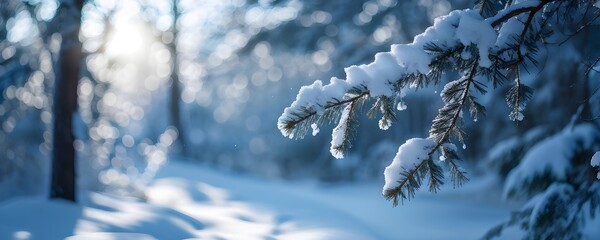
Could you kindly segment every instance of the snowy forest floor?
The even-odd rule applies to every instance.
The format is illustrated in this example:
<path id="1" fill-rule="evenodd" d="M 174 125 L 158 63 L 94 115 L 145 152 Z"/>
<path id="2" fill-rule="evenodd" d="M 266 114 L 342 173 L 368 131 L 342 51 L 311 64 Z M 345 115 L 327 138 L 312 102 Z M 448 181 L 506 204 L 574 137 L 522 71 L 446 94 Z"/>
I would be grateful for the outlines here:
<path id="1" fill-rule="evenodd" d="M 498 188 L 491 180 L 475 179 L 460 189 L 454 190 L 449 182 L 439 194 L 418 193 L 416 198 L 395 208 L 381 197 L 381 183 L 377 182 L 325 185 L 312 182 L 296 182 L 272 181 L 230 173 L 225 173 L 203 166 L 172 161 L 159 172 L 157 177 L 146 190 L 146 201 L 94 192 L 84 192 L 79 195 L 79 205 L 57 200 L 50 201 L 42 197 L 14 198 L 0 203 L 0 239 L 184 239 L 188 238 L 207 239 L 479 239 L 490 228 L 509 217 L 511 209 L 506 203 L 502 203 L 491 188 Z"/>

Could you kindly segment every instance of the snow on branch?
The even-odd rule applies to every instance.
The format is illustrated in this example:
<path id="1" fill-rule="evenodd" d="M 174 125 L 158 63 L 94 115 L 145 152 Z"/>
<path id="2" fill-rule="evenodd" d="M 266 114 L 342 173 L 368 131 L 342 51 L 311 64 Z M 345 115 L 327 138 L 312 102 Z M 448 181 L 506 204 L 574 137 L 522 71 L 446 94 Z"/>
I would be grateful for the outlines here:
<path id="1" fill-rule="evenodd" d="M 507 41 L 498 42 L 498 36 L 494 28 L 513 17 L 539 9 L 548 1 L 524 1 L 506 8 L 491 18 L 485 19 L 475 10 L 456 10 L 435 20 L 433 25 L 414 38 L 413 43 L 392 45 L 389 52 L 383 52 L 375 54 L 375 59 L 371 64 L 354 65 L 345 69 L 346 79 L 331 78 L 328 84 L 324 85 L 319 79 L 312 84 L 301 88 L 295 100 L 290 107 L 286 108 L 278 120 L 278 127 L 284 136 L 302 138 L 306 132 L 303 124 L 296 128 L 302 121 L 311 119 L 315 114 L 318 119 L 322 116 L 333 117 L 324 114 L 329 110 L 349 102 L 355 101 L 363 97 L 394 97 L 405 86 L 425 86 L 432 80 L 437 83 L 442 72 L 449 69 L 440 68 L 441 65 L 447 65 L 448 61 L 457 62 L 468 60 L 470 55 L 476 55 L 480 68 L 498 67 L 491 65 L 510 62 L 510 59 L 501 59 L 494 55 L 494 60 L 490 59 L 490 53 L 500 52 L 505 54 L 506 49 L 499 47 Z M 523 30 L 523 25 L 511 24 L 499 29 L 504 37 L 516 35 Z M 455 70 L 460 66 L 449 66 Z M 359 97 L 350 97 L 348 93 L 352 94 Z M 472 54 L 472 48 L 478 49 Z M 461 58 L 456 57 L 458 52 Z"/>
<path id="2" fill-rule="evenodd" d="M 426 45 L 433 44 L 450 48 L 461 45 L 473 45 L 477 47 L 481 67 L 489 67 L 491 63 L 488 55 L 495 42 L 496 36 L 495 30 L 474 10 L 456 10 L 446 16 L 436 19 L 434 25 L 430 27 L 423 33 L 415 37 L 413 43 L 392 45 L 390 52 L 377 53 L 373 62 L 366 65 L 351 66 L 345 69 L 346 79 L 331 78 L 330 82 L 325 86 L 319 79 L 310 85 L 301 88 L 294 102 L 284 110 L 278 121 L 278 126 L 283 135 L 287 137 L 303 137 L 304 131 L 298 131 L 297 124 L 315 115 L 322 116 L 330 109 L 346 103 L 355 101 L 364 96 L 375 97 L 393 97 L 399 93 L 402 87 L 412 84 L 418 84 L 431 72 L 432 61 L 440 61 L 440 57 L 450 57 L 448 52 L 438 54 L 427 50 Z"/>
<path id="3" fill-rule="evenodd" d="M 443 176 L 440 167 L 433 163 L 430 153 L 432 149 L 436 147 L 437 143 L 430 139 L 414 138 L 408 140 L 400 146 L 396 155 L 391 164 L 384 170 L 385 184 L 383 188 L 383 194 L 386 199 L 393 199 L 395 207 L 398 203 L 398 195 L 402 200 L 414 197 L 415 191 L 419 188 L 426 173 L 426 169 L 424 165 L 429 164 L 434 168 L 437 174 L 432 179 L 434 185 L 441 183 Z M 437 185 L 433 187 L 437 190 Z"/>
<path id="4" fill-rule="evenodd" d="M 333 157 L 340 159 L 344 157 L 344 150 L 350 147 L 350 139 L 349 135 L 352 134 L 352 127 L 355 120 L 354 115 L 355 102 L 351 102 L 344 108 L 341 114 L 340 120 L 337 126 L 333 129 L 332 134 L 331 146 L 330 151 Z"/>
<path id="5" fill-rule="evenodd" d="M 463 132 L 458 128 L 462 125 L 463 109 L 468 109 L 475 122 L 479 113 L 485 114 L 485 107 L 479 103 L 473 93 L 486 94 L 487 88 L 480 80 L 487 79 L 496 87 L 514 79 L 515 85 L 507 94 L 506 101 L 513 110 L 509 119 L 520 122 L 523 118 L 522 112 L 533 90 L 520 82 L 520 68 L 526 65 L 525 60 L 536 65 L 537 43 L 544 35 L 541 26 L 529 27 L 534 24 L 543 24 L 544 14 L 537 13 L 554 0 L 526 0 L 511 4 L 503 9 L 493 1 L 481 0 L 477 5 L 480 9 L 456 10 L 434 20 L 434 24 L 415 37 L 412 43 L 391 45 L 390 51 L 375 54 L 373 63 L 354 65 L 344 69 L 345 79 L 333 78 L 325 85 L 319 79 L 310 85 L 301 88 L 295 100 L 278 119 L 278 127 L 284 136 L 292 138 L 302 138 L 311 129 L 318 128 L 318 124 L 337 122 L 337 126 L 332 132 L 331 152 L 334 157 L 341 158 L 350 147 L 350 139 L 357 107 L 370 100 L 375 100 L 367 113 L 369 117 L 375 117 L 379 111 L 382 115 L 379 125 L 382 130 L 388 129 L 392 121 L 396 119 L 393 105 L 405 110 L 404 102 L 397 103 L 402 96 L 403 89 L 411 87 L 417 88 L 440 83 L 443 75 L 450 72 L 461 72 L 463 76 L 458 80 L 447 83 L 441 94 L 444 105 L 432 123 L 429 137 L 425 139 L 411 139 L 401 146 L 394 161 L 386 170 L 386 183 L 383 191 L 386 198 L 394 200 L 394 205 L 398 204 L 398 197 L 405 199 L 412 197 L 424 178 L 428 176 L 430 190 L 435 192 L 442 182 L 441 168 L 431 159 L 436 152 L 448 165 L 454 185 L 460 185 L 467 180 L 463 170 L 454 162 L 458 159 L 455 147 L 450 143 L 451 137 L 463 142 Z"/>
<path id="6" fill-rule="evenodd" d="M 509 197 L 520 195 L 526 195 L 537 190 L 547 187 L 540 184 L 542 179 L 550 178 L 556 181 L 566 181 L 568 177 L 568 172 L 573 170 L 571 163 L 577 156 L 577 152 L 582 150 L 593 149 L 593 143 L 596 142 L 600 133 L 595 125 L 589 124 L 579 124 L 572 128 L 568 126 L 559 133 L 549 138 L 544 140 L 529 151 L 521 160 L 518 166 L 509 173 L 504 190 L 504 196 Z"/>
<path id="7" fill-rule="evenodd" d="M 531 0 L 527 1 L 521 1 L 515 4 L 509 6 L 501 10 L 494 16 L 485 20 L 492 26 L 496 27 L 507 21 L 509 19 L 524 13 L 537 11 L 543 7 L 547 4 L 553 1 L 547 0 L 541 0 L 543 1 L 535 0 Z"/>
<path id="8" fill-rule="evenodd" d="M 600 150 L 593 155 L 593 156 L 590 163 L 592 167 L 600 167 Z M 597 179 L 599 179 L 600 181 L 600 170 L 597 174 Z"/>

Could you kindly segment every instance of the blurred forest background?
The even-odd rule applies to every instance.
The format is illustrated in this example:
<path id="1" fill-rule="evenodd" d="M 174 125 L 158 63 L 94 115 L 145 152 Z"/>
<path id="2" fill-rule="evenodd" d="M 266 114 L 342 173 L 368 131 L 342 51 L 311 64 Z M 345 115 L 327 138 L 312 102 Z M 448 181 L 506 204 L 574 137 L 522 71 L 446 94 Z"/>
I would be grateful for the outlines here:
<path id="1" fill-rule="evenodd" d="M 82 44 L 83 55 L 78 89 L 78 110 L 74 117 L 75 147 L 80 188 L 138 195 L 160 167 L 172 158 L 209 165 L 224 170 L 278 179 L 315 179 L 326 182 L 381 180 L 384 167 L 388 165 L 400 144 L 415 136 L 427 136 L 431 123 L 442 103 L 439 97 L 440 86 L 407 93 L 405 99 L 408 109 L 398 114 L 398 122 L 386 131 L 379 130 L 376 120 L 363 119 L 350 152 L 345 159 L 336 160 L 329 154 L 330 128 L 309 139 L 294 141 L 282 137 L 276 125 L 277 117 L 294 99 L 300 87 L 331 76 L 344 77 L 343 67 L 372 62 L 374 53 L 388 50 L 392 43 L 407 43 L 433 23 L 433 19 L 452 10 L 473 6 L 474 1 L 390 0 L 303 1 L 295 0 L 181 0 L 163 1 L 141 0 L 96 0 L 84 2 L 79 37 Z M 65 27 L 57 16 L 58 0 L 3 0 L 0 8 L 0 200 L 19 195 L 39 194 L 48 192 L 52 144 L 53 105 L 56 62 Z M 594 94 L 599 84 L 593 66 L 599 54 L 600 44 L 597 31 L 583 31 L 565 43 L 548 45 L 542 56 L 552 51 L 552 58 L 541 58 L 546 66 L 539 71 L 532 71 L 525 81 L 537 91 L 525 112 L 526 120 L 517 124 L 508 119 L 509 109 L 504 100 L 504 89 L 481 96 L 488 110 L 487 115 L 479 121 L 465 123 L 468 139 L 460 153 L 470 174 L 497 174 L 502 180 L 536 142 L 559 131 L 571 121 L 599 122 L 590 119 L 600 115 L 600 94 Z"/>

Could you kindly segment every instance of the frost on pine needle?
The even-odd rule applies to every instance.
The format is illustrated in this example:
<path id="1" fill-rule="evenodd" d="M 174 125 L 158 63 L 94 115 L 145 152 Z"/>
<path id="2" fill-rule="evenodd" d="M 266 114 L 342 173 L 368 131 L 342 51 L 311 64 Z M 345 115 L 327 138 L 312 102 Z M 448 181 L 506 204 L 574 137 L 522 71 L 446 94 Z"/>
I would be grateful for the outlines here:
<path id="1" fill-rule="evenodd" d="M 512 121 L 522 121 L 524 118 L 524 114 L 520 111 L 514 111 L 509 114 L 509 119 Z"/>
<path id="2" fill-rule="evenodd" d="M 383 118 L 379 120 L 378 125 L 381 130 L 388 130 L 391 125 L 391 120 L 387 119 L 383 119 Z"/>
<path id="3" fill-rule="evenodd" d="M 407 106 L 405 102 L 404 101 L 400 101 L 399 103 L 398 101 L 397 108 L 395 108 L 399 111 L 403 111 L 407 109 Z"/>
<path id="4" fill-rule="evenodd" d="M 403 111 L 407 109 L 407 106 L 403 99 L 406 95 L 405 89 L 403 88 L 397 96 L 396 100 L 397 104 L 396 109 L 399 111 Z"/>
<path id="5" fill-rule="evenodd" d="M 451 143 L 444 143 L 446 144 L 442 144 L 441 153 L 439 157 L 440 162 L 441 161 L 444 161 L 448 159 L 456 159 L 457 157 L 455 154 L 457 150 L 457 146 Z"/>
<path id="6" fill-rule="evenodd" d="M 312 135 L 315 136 L 319 133 L 320 130 L 317 124 L 316 123 L 312 123 L 314 124 L 311 124 L 312 131 Z"/>
<path id="7" fill-rule="evenodd" d="M 591 166 L 594 167 L 600 167 L 600 150 L 593 155 L 593 156 L 591 160 Z M 597 179 L 599 179 L 600 181 L 600 170 L 597 174 Z"/>
<path id="8" fill-rule="evenodd" d="M 333 129 L 332 134 L 332 138 L 331 143 L 330 152 L 335 158 L 339 159 L 344 157 L 344 150 L 348 148 L 349 142 L 349 136 L 351 116 L 350 116 L 353 109 L 353 104 L 348 104 L 344 109 L 340 118 L 338 125 Z"/>
<path id="9" fill-rule="evenodd" d="M 366 114 L 371 118 L 379 117 L 378 126 L 383 130 L 389 129 L 398 112 L 406 109 L 403 89 L 412 88 L 416 90 L 434 85 L 445 85 L 440 93 L 443 103 L 432 123 L 427 139 L 411 139 L 401 146 L 397 156 L 386 172 L 386 184 L 384 194 L 387 199 L 393 199 L 396 206 L 398 200 L 412 197 L 425 177 L 430 178 L 429 190 L 435 193 L 442 182 L 443 176 L 441 168 L 432 159 L 432 154 L 439 154 L 439 158 L 447 165 L 451 178 L 456 186 L 468 180 L 463 169 L 456 163 L 457 157 L 456 148 L 445 145 L 457 140 L 465 149 L 463 128 L 467 111 L 475 123 L 487 110 L 478 100 L 492 88 L 496 89 L 505 84 L 511 84 L 505 94 L 505 99 L 510 111 L 509 118 L 514 121 L 523 121 L 526 104 L 533 95 L 533 89 L 521 82 L 521 70 L 529 71 L 538 64 L 540 43 L 550 34 L 545 23 L 549 15 L 544 11 L 555 11 L 566 14 L 571 12 L 556 5 L 555 1 L 546 0 L 516 1 L 506 4 L 483 0 L 478 3 L 478 9 L 456 10 L 435 19 L 433 24 L 407 44 L 393 44 L 388 51 L 375 54 L 373 62 L 344 68 L 345 79 L 333 78 L 326 84 L 318 80 L 300 90 L 295 100 L 283 113 L 278 121 L 278 126 L 283 135 L 301 138 L 311 130 L 316 133 L 321 123 L 337 123 L 332 133 L 331 154 L 340 159 L 349 148 L 353 129 L 357 125 L 355 113 L 364 104 L 370 104 Z M 457 73 L 461 76 L 456 80 L 445 83 L 446 77 Z M 412 152 L 412 161 L 399 157 Z M 397 172 L 394 178 L 388 176 L 393 169 Z M 415 142 L 429 143 L 421 146 Z M 422 148 L 416 154 L 414 148 Z M 399 184 L 390 189 L 393 184 Z"/>

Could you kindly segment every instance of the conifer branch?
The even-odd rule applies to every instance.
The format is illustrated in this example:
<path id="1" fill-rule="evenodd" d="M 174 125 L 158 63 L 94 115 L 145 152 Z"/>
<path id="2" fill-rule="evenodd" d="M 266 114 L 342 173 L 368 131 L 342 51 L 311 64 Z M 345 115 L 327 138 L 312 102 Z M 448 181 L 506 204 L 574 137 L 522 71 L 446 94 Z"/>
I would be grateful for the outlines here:
<path id="1" fill-rule="evenodd" d="M 459 103 L 456 107 L 454 114 L 451 119 L 450 125 L 446 128 L 442 135 L 442 137 L 437 139 L 437 143 L 435 147 L 429 152 L 430 157 L 444 145 L 444 144 L 449 142 L 449 138 L 452 132 L 460 132 L 456 126 L 462 110 L 466 103 L 467 99 L 471 99 L 469 94 L 471 83 L 475 82 L 474 78 L 477 70 L 478 61 L 474 61 L 472 65 L 469 73 L 466 79 L 466 85 L 463 90 Z M 460 170 L 460 169 L 455 162 L 455 157 L 447 158 L 450 166 L 451 178 L 455 186 L 461 186 L 464 182 L 468 181 L 464 171 Z M 433 128 L 435 125 L 435 120 L 431 130 L 432 134 L 430 137 L 436 138 L 434 134 L 436 132 Z M 438 115 L 437 119 L 443 117 Z M 451 155 L 455 155 L 454 153 Z"/>
<path id="2" fill-rule="evenodd" d="M 367 111 L 367 115 L 370 119 L 374 119 L 376 117 L 378 110 L 382 107 L 383 103 L 381 102 L 385 101 L 382 99 L 385 97 L 381 96 L 379 98 L 378 96 L 376 100 L 373 104 L 371 108 Z"/>
<path id="3" fill-rule="evenodd" d="M 523 117 L 522 111 L 525 106 L 525 102 L 529 99 L 532 91 L 529 87 L 522 85 L 520 75 L 521 77 L 521 66 L 525 64 L 525 57 L 522 51 L 522 46 L 525 42 L 527 34 L 538 11 L 546 4 L 543 2 L 535 8 L 528 12 L 527 18 L 523 25 L 517 44 L 515 46 L 508 48 L 516 50 L 517 57 L 516 61 L 512 61 L 509 65 L 511 65 L 516 69 L 515 86 L 509 90 L 506 100 L 512 109 L 509 118 L 513 121 L 521 121 Z M 531 56 L 527 55 L 527 58 L 535 64 L 537 62 Z"/>
<path id="4" fill-rule="evenodd" d="M 440 81 L 443 73 L 443 69 L 449 65 L 451 65 L 450 61 L 453 56 L 455 56 L 464 50 L 466 48 L 462 44 L 452 47 L 448 48 L 444 46 L 440 46 L 434 43 L 429 43 L 424 46 L 425 51 L 432 53 L 437 53 L 438 55 L 434 57 L 432 61 L 430 62 L 429 66 L 431 70 L 428 74 L 428 77 L 433 80 L 434 84 L 438 84 Z"/>
<path id="5" fill-rule="evenodd" d="M 506 12 L 502 11 L 493 17 L 489 18 L 491 22 L 492 27 L 496 27 L 505 22 L 509 19 L 513 17 L 517 16 L 523 13 L 535 11 L 536 12 L 543 8 L 544 6 L 550 2 L 552 2 L 552 0 L 543 0 L 536 6 L 527 6 L 521 7 L 517 6 L 520 4 L 512 5 L 511 4 L 512 9 Z"/>
<path id="6" fill-rule="evenodd" d="M 508 0 L 506 4 L 506 7 L 508 7 L 512 5 L 513 4 L 513 0 Z"/>
<path id="7" fill-rule="evenodd" d="M 463 45 L 460 45 L 456 47 L 448 49 L 449 50 L 444 51 L 445 48 L 438 46 L 434 43 L 430 43 L 425 46 L 425 50 L 430 51 L 441 52 L 441 54 L 437 56 L 433 59 L 429 65 L 431 67 L 439 64 L 443 61 L 447 60 L 453 55 L 462 51 L 463 51 L 464 47 Z"/>
<path id="8" fill-rule="evenodd" d="M 387 200 L 392 200 L 394 208 L 398 205 L 399 201 L 399 197 L 402 202 L 405 198 L 409 200 L 414 197 L 416 191 L 420 188 L 424 176 L 421 174 L 424 164 L 432 159 L 424 160 L 414 166 L 415 167 L 404 172 L 400 173 L 403 177 L 398 186 L 393 188 L 387 189 L 384 192 L 384 198 Z"/>
<path id="9" fill-rule="evenodd" d="M 512 111 L 510 115 L 513 122 L 515 119 L 520 121 L 523 118 L 519 115 L 522 115 L 521 110 L 519 107 L 520 93 L 521 92 L 520 65 L 516 65 L 516 70 L 517 70 L 515 82 L 516 92 L 515 103 Z M 522 64 L 524 60 L 522 52 L 521 47 L 525 39 L 525 36 L 537 11 L 539 11 L 540 7 L 536 10 L 530 11 L 521 33 L 519 42 L 517 46 L 518 62 Z"/>
<path id="10" fill-rule="evenodd" d="M 441 160 L 447 162 L 454 186 L 459 186 L 469 180 L 457 162 L 456 148 L 450 143 L 455 139 L 462 143 L 464 134 L 460 128 L 463 123 L 463 110 L 468 108 L 472 117 L 476 122 L 478 113 L 485 113 L 485 107 L 477 102 L 476 94 L 485 94 L 488 88 L 474 77 L 483 76 L 492 82 L 495 88 L 511 79 L 516 82 L 506 95 L 506 102 L 512 110 L 509 118 L 522 120 L 522 112 L 534 91 L 521 82 L 521 68 L 528 72 L 528 66 L 536 66 L 538 62 L 539 43 L 551 35 L 551 26 L 548 22 L 554 15 L 564 11 L 565 19 L 569 13 L 578 9 L 561 9 L 566 1 L 546 0 L 524 1 L 502 1 L 478 0 L 479 14 L 468 11 L 457 11 L 435 22 L 433 26 L 414 39 L 412 44 L 393 44 L 389 52 L 378 53 L 372 63 L 345 68 L 346 79 L 332 78 L 331 83 L 325 86 L 319 81 L 300 92 L 292 106 L 286 109 L 279 122 L 279 127 L 283 134 L 290 137 L 299 132 L 297 137 L 301 137 L 310 123 L 322 123 L 323 119 L 330 120 L 341 115 L 332 140 L 332 154 L 336 157 L 341 157 L 351 131 L 349 126 L 354 125 L 353 116 L 355 104 L 360 104 L 371 97 L 377 98 L 366 114 L 373 119 L 381 111 L 380 128 L 386 129 L 395 117 L 393 97 L 403 88 L 408 86 L 417 88 L 440 83 L 442 76 L 450 71 L 460 71 L 463 77 L 446 84 L 441 94 L 444 105 L 433 120 L 427 139 L 414 138 L 401 145 L 394 160 L 385 171 L 386 183 L 383 196 L 397 206 L 400 200 L 413 198 L 425 178 L 429 177 L 429 190 L 436 193 L 443 181 L 442 169 L 432 160 L 437 151 Z M 472 32 L 481 32 L 487 39 L 472 39 L 468 36 Z M 571 1 L 569 6 L 581 4 Z"/>
<path id="11" fill-rule="evenodd" d="M 475 5 L 476 8 L 479 8 L 479 14 L 484 17 L 486 17 L 493 16 L 497 10 L 500 6 L 500 2 L 496 0 L 478 0 Z"/>
<path id="12" fill-rule="evenodd" d="M 520 102 L 519 104 L 521 88 L 521 83 L 520 74 L 521 76 L 520 70 L 520 66 L 517 66 L 517 70 L 515 84 L 516 89 L 515 93 L 516 95 L 514 99 L 514 104 L 513 109 L 511 113 L 511 116 L 515 116 L 510 118 L 516 119 L 520 121 L 522 119 L 519 115 L 523 113 L 520 113 L 521 109 L 519 108 Z M 519 50 L 519 55 L 521 54 L 520 51 L 520 47 Z"/>
<path id="13" fill-rule="evenodd" d="M 337 127 L 333 130 L 335 135 L 336 131 L 342 131 L 341 135 L 338 137 L 342 137 L 341 141 L 336 142 L 336 136 L 332 136 L 332 145 L 330 151 L 336 158 L 343 157 L 344 153 L 351 147 L 351 141 L 353 134 L 353 130 L 356 123 L 355 115 L 354 110 L 359 101 L 353 101 L 348 103 L 343 110 L 344 112 L 340 117 L 339 122 Z"/>
<path id="14" fill-rule="evenodd" d="M 586 64 L 588 68 L 586 70 L 584 74 L 586 76 L 588 76 L 591 71 L 600 72 L 600 71 L 599 71 L 593 68 L 600 62 L 600 57 L 598 57 L 594 62 L 590 64 Z M 594 91 L 594 95 L 595 93 L 597 91 Z"/>
<path id="15" fill-rule="evenodd" d="M 455 161 L 457 160 L 450 158 L 452 159 L 448 159 L 450 169 L 451 179 L 455 188 L 458 187 L 462 186 L 465 182 L 469 181 L 469 177 L 466 177 L 466 172 L 459 167 Z"/>
<path id="16" fill-rule="evenodd" d="M 444 182 L 443 181 L 443 173 L 441 167 L 434 163 L 432 159 L 431 158 L 424 162 L 427 162 L 428 172 L 430 173 L 429 184 L 429 191 L 435 193 L 439 190 L 440 190 L 441 186 Z"/>
<path id="17" fill-rule="evenodd" d="M 599 26 L 597 25 L 593 25 L 593 24 L 600 16 L 600 10 L 596 10 L 596 15 L 590 20 L 586 23 L 584 24 L 573 33 L 572 34 L 568 34 L 568 37 L 559 43 L 557 44 L 560 45 L 561 45 L 565 43 L 573 37 L 577 35 L 584 30 L 589 27 L 594 26 Z M 586 14 L 584 14 L 584 17 L 587 13 L 587 8 L 586 10 Z M 589 7 L 588 8 L 589 10 Z"/>
<path id="18" fill-rule="evenodd" d="M 396 187 L 384 190 L 384 197 L 388 200 L 393 200 L 393 206 L 398 206 L 398 197 L 402 200 L 414 197 L 415 191 L 419 189 L 426 174 L 429 176 L 429 190 L 436 193 L 442 183 L 443 175 L 440 168 L 432 160 L 432 156 L 439 150 L 445 153 L 450 151 L 447 149 L 442 149 L 444 144 L 448 143 L 450 135 L 454 132 L 460 132 L 456 128 L 457 122 L 460 117 L 461 110 L 466 103 L 470 96 L 469 91 L 477 71 L 478 61 L 474 60 L 467 75 L 464 79 L 464 87 L 460 87 L 463 83 L 461 82 L 455 85 L 457 89 L 446 89 L 452 92 L 446 96 L 442 95 L 447 105 L 440 109 L 440 114 L 434 119 L 430 137 L 436 144 L 427 154 L 429 157 L 414 165 L 415 166 L 400 173 L 403 177 Z M 451 178 L 454 182 L 455 186 L 459 186 L 463 183 L 468 180 L 464 173 L 454 162 L 455 155 L 452 151 L 452 157 L 447 159 L 450 165 L 451 174 Z M 453 102 L 448 96 L 456 96 L 461 90 L 459 102 Z M 444 113 L 452 113 L 451 119 L 447 119 Z"/>
<path id="19" fill-rule="evenodd" d="M 459 105 L 455 106 L 456 110 L 454 114 L 450 120 L 449 126 L 445 127 L 445 131 L 443 132 L 441 137 L 436 137 L 436 130 L 434 125 L 430 131 L 431 135 L 430 137 L 436 139 L 437 145 L 430 151 L 430 155 L 439 149 L 444 143 L 448 142 L 450 134 L 451 134 L 453 129 L 456 127 L 457 121 L 459 119 L 461 111 L 467 100 L 468 99 L 470 86 L 474 79 L 478 64 L 478 61 L 474 61 L 469 72 L 468 76 L 465 80 L 467 85 L 461 90 L 463 91 L 459 101 Z M 438 115 L 436 118 L 436 120 L 441 118 L 444 116 Z M 435 125 L 435 119 L 433 124 Z"/>
<path id="20" fill-rule="evenodd" d="M 307 120 L 312 117 L 316 116 L 319 113 L 316 111 L 311 109 L 307 109 L 303 112 L 298 114 L 294 114 L 298 118 L 291 120 L 286 119 L 284 123 L 284 127 L 285 131 L 290 132 L 294 131 L 297 125 Z M 322 108 L 327 111 L 333 108 L 340 107 L 348 103 L 351 103 L 357 101 L 362 98 L 369 95 L 369 91 L 363 91 L 356 95 L 345 100 L 337 100 L 337 98 L 334 102 L 330 102 Z M 302 136 L 297 136 L 300 137 Z"/>
<path id="21" fill-rule="evenodd" d="M 527 19 L 525 23 L 522 31 L 520 35 L 519 46 L 524 42 L 526 34 L 532 22 L 535 15 L 541 8 L 537 8 L 531 11 L 530 11 Z M 519 55 L 522 56 L 520 47 L 518 49 Z"/>

